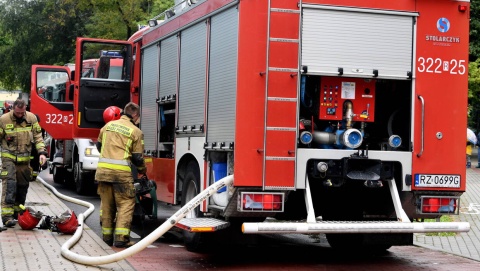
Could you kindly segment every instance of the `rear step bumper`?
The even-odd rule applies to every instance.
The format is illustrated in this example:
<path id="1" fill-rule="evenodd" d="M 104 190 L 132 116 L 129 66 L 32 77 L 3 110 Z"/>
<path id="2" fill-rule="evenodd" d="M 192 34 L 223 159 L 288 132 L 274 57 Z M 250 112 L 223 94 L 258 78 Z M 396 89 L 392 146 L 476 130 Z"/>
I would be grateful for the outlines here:
<path id="1" fill-rule="evenodd" d="M 381 222 L 377 221 L 373 222 L 359 221 L 322 221 L 314 223 L 243 223 L 242 228 L 243 233 L 248 234 L 277 233 L 302 233 L 306 234 L 325 233 L 417 233 L 440 232 L 468 232 L 470 229 L 470 224 L 467 222 L 413 222 Z"/>
<path id="2" fill-rule="evenodd" d="M 243 233 L 248 234 L 279 233 L 299 233 L 308 234 L 331 233 L 418 233 L 441 232 L 468 232 L 471 225 L 467 222 L 403 222 L 379 221 L 370 222 L 368 221 L 319 221 L 315 223 L 298 222 L 260 223 L 243 223 L 242 228 Z M 229 222 L 213 218 L 184 218 L 178 222 L 175 226 L 190 232 L 213 232 L 229 227 Z"/>
<path id="3" fill-rule="evenodd" d="M 219 219 L 211 218 L 184 218 L 179 221 L 175 226 L 190 232 L 212 232 L 226 228 L 230 225 L 230 223 Z"/>

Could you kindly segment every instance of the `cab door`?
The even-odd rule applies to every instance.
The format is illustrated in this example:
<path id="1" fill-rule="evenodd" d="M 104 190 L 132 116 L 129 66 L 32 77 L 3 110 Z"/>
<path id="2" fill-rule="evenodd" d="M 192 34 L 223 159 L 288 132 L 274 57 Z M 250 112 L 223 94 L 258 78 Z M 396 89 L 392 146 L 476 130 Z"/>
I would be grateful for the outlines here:
<path id="1" fill-rule="evenodd" d="M 67 66 L 57 66 L 33 65 L 31 71 L 31 92 L 30 111 L 38 116 L 41 127 L 55 139 L 72 139 L 73 133 L 73 122 L 74 118 L 73 111 L 73 84 L 71 89 L 70 70 Z"/>
<path id="2" fill-rule="evenodd" d="M 96 139 L 100 130 L 105 124 L 103 117 L 103 113 L 106 108 L 110 106 L 117 106 L 123 109 L 130 100 L 131 76 L 131 60 L 133 43 L 124 41 L 107 40 L 84 38 L 78 38 L 76 48 L 77 53 L 75 67 L 76 71 L 74 82 L 75 87 L 74 96 L 74 102 L 75 106 L 74 115 L 73 136 L 77 138 L 87 138 Z"/>

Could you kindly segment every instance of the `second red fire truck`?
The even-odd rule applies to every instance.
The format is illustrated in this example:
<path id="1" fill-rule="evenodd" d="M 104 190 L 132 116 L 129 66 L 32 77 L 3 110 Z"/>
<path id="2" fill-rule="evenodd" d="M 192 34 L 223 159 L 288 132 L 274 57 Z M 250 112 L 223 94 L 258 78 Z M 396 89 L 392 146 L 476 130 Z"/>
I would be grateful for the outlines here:
<path id="1" fill-rule="evenodd" d="M 157 200 L 174 205 L 185 205 L 200 192 L 226 175 L 233 175 L 233 183 L 204 201 L 176 225 L 184 229 L 187 248 L 193 251 L 235 234 L 283 233 L 325 234 L 332 247 L 386 249 L 393 245 L 412 245 L 415 232 L 463 232 L 469 230 L 469 224 L 462 222 L 417 222 L 422 219 L 458 214 L 461 194 L 466 190 L 465 154 L 469 29 L 469 1 L 433 0 L 385 1 L 321 0 L 300 1 L 296 0 L 259 1 L 250 0 L 201 0 L 180 2 L 150 21 L 150 27 L 141 30 L 127 41 L 119 41 L 78 38 L 75 71 L 81 71 L 83 61 L 100 50 L 114 49 L 123 53 L 121 78 L 88 78 L 77 72 L 65 88 L 73 99 L 68 102 L 49 102 L 36 95 L 43 71 L 67 71 L 64 67 L 32 67 L 32 111 L 40 115 L 46 130 L 52 129 L 66 137 L 96 138 L 103 124 L 102 111 L 110 105 L 124 106 L 129 100 L 140 104 L 148 177 L 157 183 Z"/>

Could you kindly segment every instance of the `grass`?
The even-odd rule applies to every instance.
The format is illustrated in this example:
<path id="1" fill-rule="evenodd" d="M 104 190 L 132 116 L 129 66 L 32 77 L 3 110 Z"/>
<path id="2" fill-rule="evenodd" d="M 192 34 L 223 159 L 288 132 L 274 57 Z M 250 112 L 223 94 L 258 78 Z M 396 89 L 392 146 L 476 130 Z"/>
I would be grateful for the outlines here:
<path id="1" fill-rule="evenodd" d="M 433 233 L 427 233 L 424 235 L 429 236 L 454 236 L 457 234 L 454 232 L 435 232 Z M 455 221 L 454 216 L 444 215 L 440 217 L 440 221 L 439 222 L 453 222 Z M 436 219 L 425 219 L 424 222 L 437 222 L 439 221 Z"/>

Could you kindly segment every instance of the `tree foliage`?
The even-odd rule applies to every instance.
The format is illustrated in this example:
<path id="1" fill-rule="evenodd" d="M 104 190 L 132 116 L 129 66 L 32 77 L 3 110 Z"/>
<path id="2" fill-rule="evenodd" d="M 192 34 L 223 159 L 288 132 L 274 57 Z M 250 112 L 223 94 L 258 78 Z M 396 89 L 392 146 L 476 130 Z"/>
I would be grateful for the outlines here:
<path id="1" fill-rule="evenodd" d="M 0 87 L 12 90 L 20 89 L 28 93 L 30 86 L 30 73 L 32 64 L 55 65 L 61 65 L 74 61 L 75 51 L 75 42 L 77 37 L 84 37 L 127 40 L 137 29 L 139 25 L 145 25 L 148 20 L 173 5 L 174 0 L 7 0 L 0 0 Z"/>
<path id="2" fill-rule="evenodd" d="M 0 80 L 6 89 L 20 89 L 27 92 L 30 87 L 30 73 L 32 64 L 42 64 L 49 65 L 58 64 L 62 65 L 73 59 L 76 37 L 84 35 L 85 31 L 83 18 L 89 17 L 89 11 L 78 9 L 75 0 L 54 1 L 50 0 L 12 0 L 0 3 L 0 64 L 2 68 L 0 74 Z"/>
<path id="3" fill-rule="evenodd" d="M 476 131 L 480 131 L 480 64 L 480 0 L 471 0 L 470 23 L 470 40 L 469 71 L 468 94 L 468 126 Z"/>
<path id="4" fill-rule="evenodd" d="M 470 19 L 471 17 L 470 24 L 470 57 L 469 61 L 474 61 L 480 58 L 480 9 L 479 11 L 480 5 L 480 0 L 471 0 L 470 13 Z"/>
<path id="5" fill-rule="evenodd" d="M 174 5 L 174 0 L 145 0 L 141 1 L 137 0 L 118 0 L 114 1 L 110 0 L 81 0 L 83 6 L 91 6 L 94 12 L 87 26 L 88 33 L 91 37 L 109 39 L 127 39 L 139 29 L 139 25 L 145 25 L 148 20 L 168 8 Z"/>

